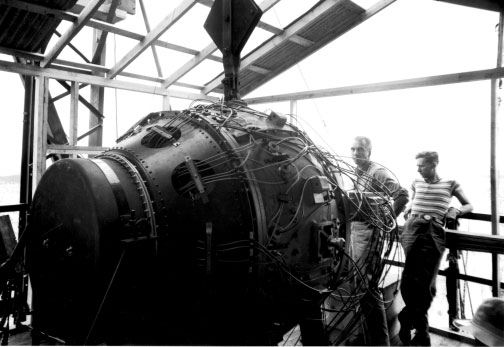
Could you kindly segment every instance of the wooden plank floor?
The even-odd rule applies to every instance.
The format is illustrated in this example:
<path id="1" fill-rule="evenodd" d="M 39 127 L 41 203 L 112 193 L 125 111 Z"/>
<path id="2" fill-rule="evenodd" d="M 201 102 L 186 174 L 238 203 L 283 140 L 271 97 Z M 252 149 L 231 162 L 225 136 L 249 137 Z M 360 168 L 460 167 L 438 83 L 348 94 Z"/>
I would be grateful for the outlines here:
<path id="1" fill-rule="evenodd" d="M 474 345 L 444 337 L 436 334 L 430 333 L 431 338 L 431 342 L 432 346 L 444 346 L 461 347 L 465 347 L 474 346 Z"/>
<path id="2" fill-rule="evenodd" d="M 459 347 L 470 347 L 475 345 L 467 342 L 471 337 L 461 334 L 455 333 L 451 333 L 447 334 L 455 337 L 453 338 L 448 337 L 432 332 L 430 333 L 431 341 L 431 345 L 440 347 L 444 346 Z M 299 334 L 299 328 L 295 327 L 293 330 L 285 334 L 283 341 L 278 344 L 278 346 L 302 346 L 301 340 Z M 397 335 L 391 339 L 391 346 L 403 346 Z"/>
<path id="3" fill-rule="evenodd" d="M 433 333 L 431 333 L 431 345 L 441 347 L 445 346 L 456 347 L 470 347 L 475 345 L 470 344 Z M 8 345 L 19 346 L 32 346 L 31 331 L 26 331 L 10 336 L 9 338 Z M 298 335 L 292 334 L 286 340 L 279 344 L 279 346 L 302 346 Z M 49 345 L 61 345 L 54 341 L 42 340 L 40 345 L 48 346 Z M 401 346 L 400 342 L 398 338 L 393 338 L 391 342 L 391 346 Z"/>

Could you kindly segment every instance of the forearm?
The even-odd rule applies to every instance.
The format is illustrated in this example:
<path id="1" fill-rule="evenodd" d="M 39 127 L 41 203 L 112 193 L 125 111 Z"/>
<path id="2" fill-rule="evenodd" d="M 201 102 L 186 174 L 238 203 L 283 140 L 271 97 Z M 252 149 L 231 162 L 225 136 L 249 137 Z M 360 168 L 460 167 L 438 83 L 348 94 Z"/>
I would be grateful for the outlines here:
<path id="1" fill-rule="evenodd" d="M 445 215 L 446 220 L 454 220 L 458 218 L 460 216 L 467 213 L 471 212 L 473 208 L 472 209 L 472 205 L 469 203 L 465 203 L 467 204 L 463 204 L 460 208 L 452 207 L 450 207 Z"/>
<path id="2" fill-rule="evenodd" d="M 396 218 L 404 209 L 409 200 L 409 199 L 407 195 L 399 195 L 396 199 L 394 199 L 393 208 Z"/>
<path id="3" fill-rule="evenodd" d="M 458 208 L 459 211 L 461 211 L 457 214 L 458 216 L 463 215 L 467 213 L 469 213 L 473 211 L 473 207 L 472 204 L 468 203 L 467 203 Z"/>
<path id="4" fill-rule="evenodd" d="M 462 215 L 473 211 L 473 207 L 472 205 L 466 196 L 463 190 L 459 186 L 459 188 L 455 190 L 454 195 L 459 201 L 461 205 L 461 207 L 457 209 L 460 211 L 457 215 Z"/>

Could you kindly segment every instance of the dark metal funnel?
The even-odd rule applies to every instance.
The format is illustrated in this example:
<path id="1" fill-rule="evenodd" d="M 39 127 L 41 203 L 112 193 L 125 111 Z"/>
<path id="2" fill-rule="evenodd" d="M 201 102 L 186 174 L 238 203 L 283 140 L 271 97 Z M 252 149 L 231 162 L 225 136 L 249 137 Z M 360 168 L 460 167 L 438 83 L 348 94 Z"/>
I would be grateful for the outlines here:
<path id="1" fill-rule="evenodd" d="M 223 55 L 223 61 L 225 78 L 222 81 L 224 88 L 224 101 L 240 100 L 239 89 L 239 80 L 240 54 L 247 41 L 262 15 L 261 9 L 257 6 L 253 0 L 216 0 L 213 5 L 206 21 L 204 27 L 212 39 Z"/>

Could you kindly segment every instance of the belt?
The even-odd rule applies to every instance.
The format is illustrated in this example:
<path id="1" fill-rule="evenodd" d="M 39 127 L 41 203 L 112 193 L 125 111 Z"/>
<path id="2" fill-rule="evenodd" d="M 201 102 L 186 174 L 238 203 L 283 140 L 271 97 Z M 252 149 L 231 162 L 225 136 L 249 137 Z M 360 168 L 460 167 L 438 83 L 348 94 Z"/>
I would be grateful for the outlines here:
<path id="1" fill-rule="evenodd" d="M 427 221 L 431 221 L 431 220 L 441 225 L 444 225 L 444 222 L 438 218 L 434 216 L 427 214 L 411 214 L 411 217 L 415 217 L 422 218 Z"/>

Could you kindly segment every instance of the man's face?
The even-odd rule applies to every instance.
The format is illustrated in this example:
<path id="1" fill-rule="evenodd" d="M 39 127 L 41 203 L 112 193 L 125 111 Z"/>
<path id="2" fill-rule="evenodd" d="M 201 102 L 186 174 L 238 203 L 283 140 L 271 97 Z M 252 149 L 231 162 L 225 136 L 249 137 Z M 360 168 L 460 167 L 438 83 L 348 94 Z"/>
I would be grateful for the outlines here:
<path id="1" fill-rule="evenodd" d="M 425 179 L 429 179 L 434 178 L 436 165 L 432 163 L 427 162 L 425 158 L 418 158 L 417 161 L 417 166 L 419 174 Z"/>
<path id="2" fill-rule="evenodd" d="M 352 157 L 357 166 L 361 166 L 366 163 L 368 162 L 370 156 L 370 152 L 365 146 L 363 142 L 355 140 L 351 148 L 351 151 Z"/>

